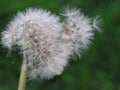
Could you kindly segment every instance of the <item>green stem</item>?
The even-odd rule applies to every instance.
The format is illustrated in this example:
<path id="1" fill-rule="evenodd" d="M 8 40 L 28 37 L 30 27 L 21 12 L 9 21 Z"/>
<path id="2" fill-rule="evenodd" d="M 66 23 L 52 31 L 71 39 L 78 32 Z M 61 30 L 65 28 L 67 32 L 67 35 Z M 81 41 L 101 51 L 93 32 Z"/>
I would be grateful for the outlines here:
<path id="1" fill-rule="evenodd" d="M 21 69 L 20 77 L 18 86 L 18 90 L 25 90 L 26 88 L 27 75 L 27 71 L 26 60 L 24 58 L 23 61 Z"/>

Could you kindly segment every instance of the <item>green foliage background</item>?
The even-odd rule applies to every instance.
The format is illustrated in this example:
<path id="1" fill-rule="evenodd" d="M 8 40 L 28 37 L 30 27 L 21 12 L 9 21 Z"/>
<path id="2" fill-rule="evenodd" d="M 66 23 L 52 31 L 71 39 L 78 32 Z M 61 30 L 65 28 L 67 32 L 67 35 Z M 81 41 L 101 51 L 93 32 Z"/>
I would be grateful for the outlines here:
<path id="1" fill-rule="evenodd" d="M 27 90 L 120 90 L 120 0 L 0 0 L 0 33 L 4 30 L 6 26 L 16 13 L 19 11 L 25 10 L 26 8 L 31 7 L 43 8 L 51 11 L 54 13 L 58 14 L 66 5 L 71 5 L 69 6 L 74 7 L 81 8 L 82 12 L 91 17 L 96 17 L 94 16 L 99 15 L 103 21 L 102 22 L 102 33 L 100 33 L 96 32 L 95 37 L 92 44 L 90 46 L 89 50 L 88 50 L 84 52 L 83 51 L 82 58 L 80 58 L 76 56 L 71 59 L 75 60 L 71 60 L 70 64 L 65 70 L 62 75 L 58 76 L 51 80 L 40 80 L 28 81 L 27 86 Z M 18 53 L 18 51 L 13 51 L 11 55 L 12 56 L 7 57 L 7 54 L 8 50 L 6 49 L 0 44 L 0 90 L 17 90 L 17 86 L 19 78 L 19 75 L 22 57 Z M 1 40 L 1 36 L 0 34 L 0 38 Z"/>

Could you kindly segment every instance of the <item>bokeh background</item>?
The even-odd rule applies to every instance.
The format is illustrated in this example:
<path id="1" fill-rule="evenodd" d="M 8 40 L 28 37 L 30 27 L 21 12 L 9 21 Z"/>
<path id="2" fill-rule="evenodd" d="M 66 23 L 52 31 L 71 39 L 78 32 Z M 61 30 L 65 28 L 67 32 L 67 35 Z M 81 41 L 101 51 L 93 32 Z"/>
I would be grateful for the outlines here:
<path id="1" fill-rule="evenodd" d="M 67 5 L 70 5 L 70 7 L 74 7 L 81 8 L 81 11 L 85 13 L 85 15 L 89 16 L 94 18 L 95 16 L 99 15 L 102 20 L 102 27 L 101 25 L 102 32 L 100 33 L 96 32 L 95 34 L 95 38 L 89 48 L 89 50 L 85 51 L 82 53 L 82 57 L 80 58 L 76 55 L 72 58 L 71 59 L 70 63 L 63 73 L 63 74 L 51 80 L 38 80 L 28 81 L 27 86 L 27 90 L 120 90 L 120 0 L 0 0 L 0 33 L 4 30 L 6 26 L 16 13 L 19 11 L 25 10 L 26 8 L 31 7 L 43 8 L 49 10 L 54 13 L 58 15 L 61 10 Z M 3 47 L 0 43 L 0 90 L 17 90 L 17 88 L 19 77 L 20 68 L 22 60 L 22 55 L 18 55 L 19 50 L 13 50 L 11 56 L 7 56 L 8 50 L 4 48 Z M 0 35 L 0 40 L 1 38 L 1 33 Z"/>

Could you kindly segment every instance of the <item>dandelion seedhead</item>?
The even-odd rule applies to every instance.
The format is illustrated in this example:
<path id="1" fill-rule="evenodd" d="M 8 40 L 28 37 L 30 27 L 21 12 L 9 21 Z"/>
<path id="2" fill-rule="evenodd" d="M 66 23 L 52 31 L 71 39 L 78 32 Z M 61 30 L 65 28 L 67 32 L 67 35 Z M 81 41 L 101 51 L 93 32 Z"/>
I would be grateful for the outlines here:
<path id="1" fill-rule="evenodd" d="M 64 45 L 60 39 L 61 37 L 62 24 L 59 22 L 59 18 L 56 16 L 51 14 L 51 13 L 41 9 L 40 10 L 36 9 L 29 9 L 25 12 L 21 13 L 21 12 L 17 14 L 17 15 L 14 19 L 8 26 L 7 30 L 2 33 L 3 35 L 2 41 L 5 46 L 11 49 L 11 48 L 13 45 L 17 45 L 20 47 L 22 54 L 23 52 L 23 57 L 27 60 L 28 68 L 28 74 L 30 77 L 31 78 L 35 78 L 38 76 L 40 76 L 42 78 L 51 78 L 55 75 L 60 75 L 63 70 L 63 69 L 67 64 L 68 57 L 68 53 L 67 49 L 65 49 L 66 46 Z"/>
<path id="2" fill-rule="evenodd" d="M 49 79 L 56 75 L 60 75 L 64 69 L 64 67 L 68 65 L 70 55 L 74 52 L 80 55 L 79 51 L 81 51 L 81 49 L 87 48 L 93 37 L 94 33 L 93 34 L 94 27 L 97 28 L 96 23 L 96 19 L 92 22 L 89 18 L 85 16 L 77 9 L 65 9 L 64 13 L 61 15 L 65 16 L 65 20 L 64 22 L 60 22 L 60 20 L 58 16 L 51 14 L 51 12 L 41 9 L 34 9 L 30 8 L 24 12 L 19 12 L 15 17 L 10 23 L 6 29 L 6 30 L 2 32 L 3 37 L 2 38 L 2 42 L 4 46 L 12 50 L 12 46 L 17 45 L 18 45 L 20 49 L 24 59 L 27 60 L 28 75 L 31 79 L 36 77 L 45 78 Z"/>
<path id="3" fill-rule="evenodd" d="M 72 9 L 66 8 L 62 14 L 65 18 L 64 24 L 63 39 L 65 40 L 66 44 L 68 44 L 70 50 L 71 48 L 71 51 L 79 55 L 80 57 L 80 53 L 82 49 L 86 49 L 91 42 L 91 39 L 92 41 L 94 35 L 94 31 L 95 29 L 99 29 L 99 27 L 97 25 L 99 24 L 98 17 L 93 20 L 93 21 L 87 17 L 83 15 L 85 14 L 81 13 L 79 9 L 74 8 Z"/>

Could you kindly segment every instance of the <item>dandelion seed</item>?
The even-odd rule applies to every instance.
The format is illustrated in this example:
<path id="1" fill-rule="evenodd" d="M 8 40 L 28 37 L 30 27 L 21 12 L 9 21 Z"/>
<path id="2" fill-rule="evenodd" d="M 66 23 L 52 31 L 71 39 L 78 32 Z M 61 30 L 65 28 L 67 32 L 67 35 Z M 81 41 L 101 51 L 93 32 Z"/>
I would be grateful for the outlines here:
<path id="1" fill-rule="evenodd" d="M 93 21 L 93 28 L 94 28 L 99 31 L 101 31 L 100 27 L 99 27 L 101 24 L 102 20 L 99 19 L 99 16 L 97 16 Z"/>

